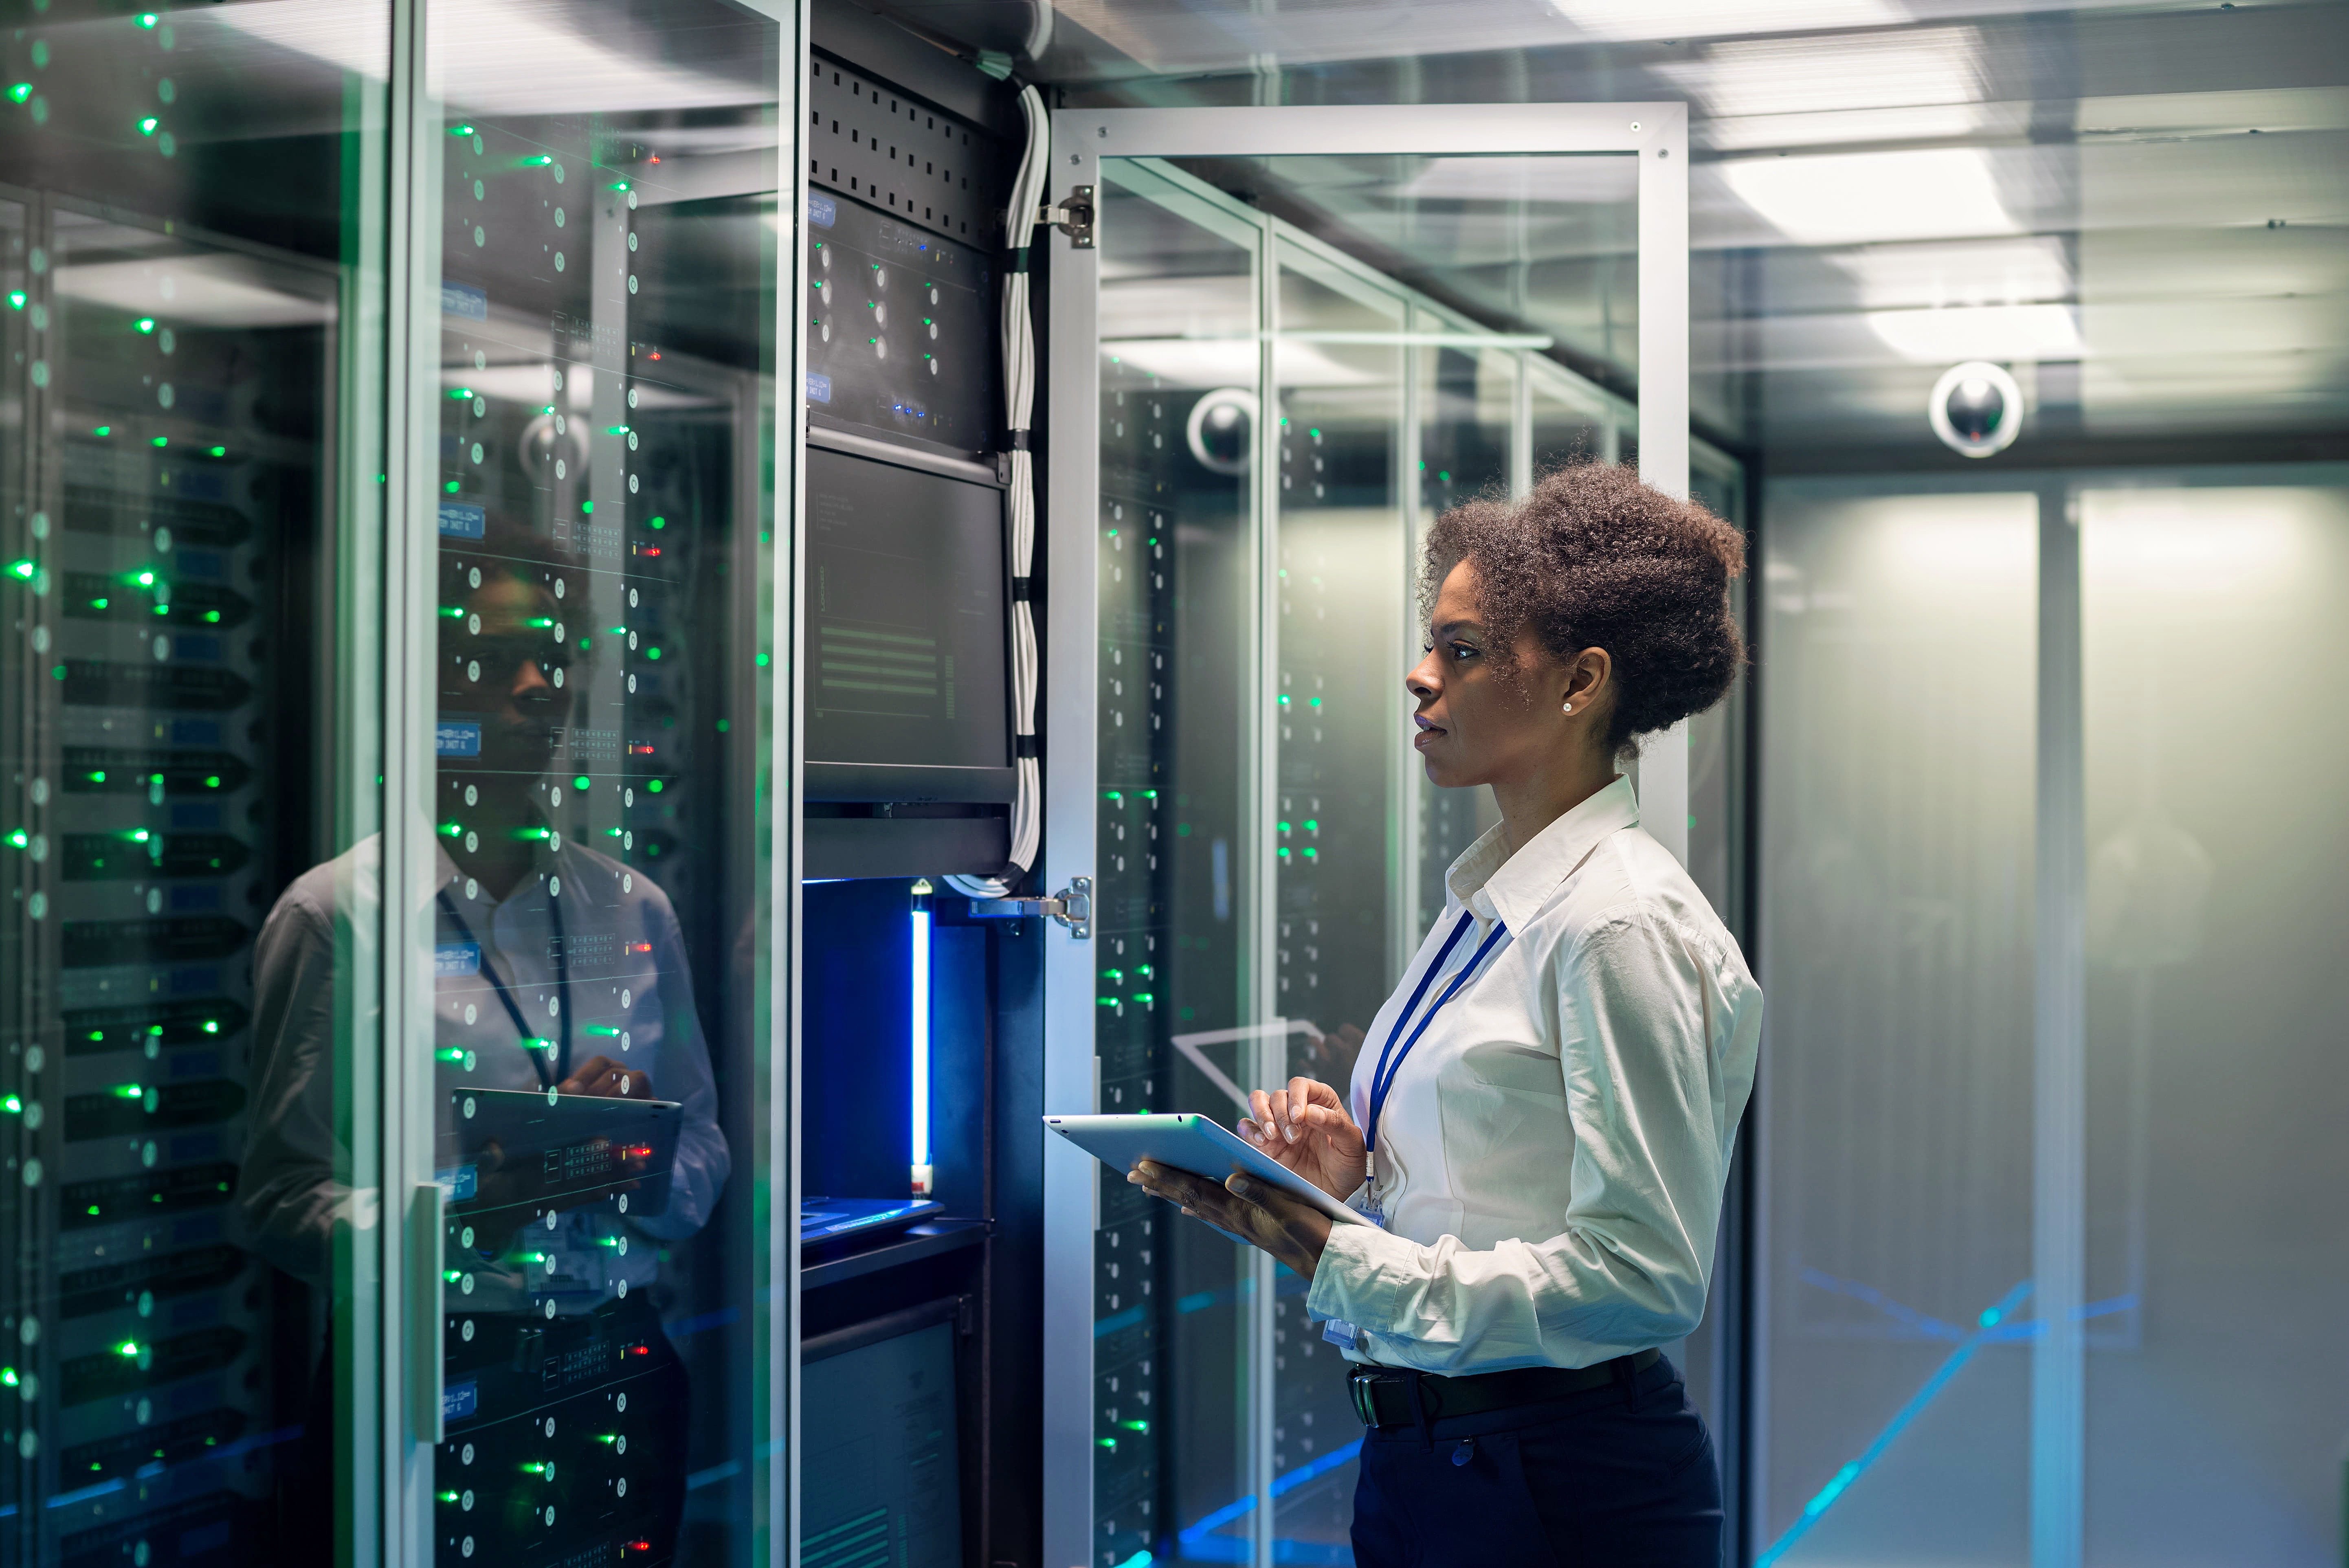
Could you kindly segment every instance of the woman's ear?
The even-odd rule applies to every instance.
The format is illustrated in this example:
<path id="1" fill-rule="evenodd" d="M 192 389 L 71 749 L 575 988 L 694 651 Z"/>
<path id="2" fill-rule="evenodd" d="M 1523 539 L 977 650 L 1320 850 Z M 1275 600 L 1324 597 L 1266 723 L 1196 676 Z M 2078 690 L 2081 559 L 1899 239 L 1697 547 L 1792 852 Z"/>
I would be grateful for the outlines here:
<path id="1" fill-rule="evenodd" d="M 1611 656 L 1602 648 L 1586 648 L 1565 664 L 1562 672 L 1561 710 L 1570 716 L 1591 710 L 1611 694 Z"/>

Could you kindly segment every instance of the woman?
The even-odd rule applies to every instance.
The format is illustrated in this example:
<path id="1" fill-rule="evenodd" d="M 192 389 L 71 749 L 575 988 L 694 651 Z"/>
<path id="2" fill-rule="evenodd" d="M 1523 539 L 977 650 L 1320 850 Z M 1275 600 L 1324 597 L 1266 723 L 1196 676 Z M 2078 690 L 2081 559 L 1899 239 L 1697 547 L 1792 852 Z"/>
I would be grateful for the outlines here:
<path id="1" fill-rule="evenodd" d="M 1145 1161 L 1129 1180 L 1254 1243 L 1310 1282 L 1308 1309 L 1347 1350 L 1354 1407 L 1366 1424 L 1351 1535 L 1361 1567 L 1551 1563 L 1717 1568 L 1723 1542 L 1719 1487 L 1709 1436 L 1659 1347 L 1691 1332 L 1702 1314 L 1730 1148 L 1753 1081 L 1762 998 L 1732 938 L 1679 863 L 1641 829 L 1631 783 L 1616 770 L 1638 741 L 1716 702 L 1744 658 L 1725 589 L 1744 562 L 1739 534 L 1700 507 L 1647 488 L 1623 468 L 1586 464 L 1550 473 L 1521 501 L 1478 500 L 1440 518 L 1429 537 L 1422 587 L 1430 645 L 1408 679 L 1427 777 L 1439 787 L 1490 786 L 1501 820 L 1449 869 L 1446 909 L 1373 1025 L 1345 1094 L 1308 1078 L 1253 1097 L 1242 1136 L 1379 1223 L 1343 1225 L 1245 1175 L 1218 1184 Z"/>

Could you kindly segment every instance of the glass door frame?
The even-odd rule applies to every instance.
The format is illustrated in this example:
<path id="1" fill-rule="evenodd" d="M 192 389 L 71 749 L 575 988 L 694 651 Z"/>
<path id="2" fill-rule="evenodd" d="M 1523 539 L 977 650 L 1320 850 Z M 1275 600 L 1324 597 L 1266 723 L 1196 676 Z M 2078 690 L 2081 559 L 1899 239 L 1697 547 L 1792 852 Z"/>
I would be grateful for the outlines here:
<path id="1" fill-rule="evenodd" d="M 1600 104 L 1064 109 L 1053 113 L 1050 201 L 1097 195 L 1101 159 L 1296 156 L 1630 154 L 1638 161 L 1639 398 L 1642 477 L 1671 494 L 1686 495 L 1689 477 L 1687 105 L 1675 102 Z M 1046 472 L 1049 597 L 1043 877 L 1050 889 L 1094 875 L 1098 826 L 1098 537 L 1091 522 L 1099 499 L 1099 251 L 1063 233 L 1047 236 L 1051 266 L 1050 390 L 1055 418 Z M 1044 1560 L 1059 1564 L 1092 1562 L 1093 1222 L 1098 1178 L 1088 1157 L 1059 1140 L 1045 1140 L 1043 1342 L 1061 1350 L 1046 1359 L 1043 1393 Z M 1098 1106 L 1093 954 L 1081 929 L 1056 926 L 1046 934 L 1044 1102 L 1052 1113 L 1092 1112 Z M 1678 732 L 1643 757 L 1642 784 L 1655 836 L 1685 859 L 1688 790 L 1685 738 Z M 1260 1429 L 1249 1448 L 1257 1492 L 1253 1560 L 1270 1568 L 1269 1382 L 1262 1377 L 1250 1408 Z M 1265 596 L 1269 570 L 1258 572 L 1255 636 L 1257 728 L 1271 724 L 1278 606 Z M 1273 764 L 1275 735 L 1267 729 L 1256 745 L 1251 777 L 1260 782 Z M 1276 247 L 1263 250 L 1259 288 L 1277 291 Z M 1259 490 L 1270 475 L 1262 418 L 1256 436 Z M 1274 545 L 1272 518 L 1257 517 L 1259 562 Z M 1269 884 L 1269 868 L 1250 869 L 1242 885 Z M 1269 384 L 1271 340 L 1266 337 L 1262 373 Z"/>

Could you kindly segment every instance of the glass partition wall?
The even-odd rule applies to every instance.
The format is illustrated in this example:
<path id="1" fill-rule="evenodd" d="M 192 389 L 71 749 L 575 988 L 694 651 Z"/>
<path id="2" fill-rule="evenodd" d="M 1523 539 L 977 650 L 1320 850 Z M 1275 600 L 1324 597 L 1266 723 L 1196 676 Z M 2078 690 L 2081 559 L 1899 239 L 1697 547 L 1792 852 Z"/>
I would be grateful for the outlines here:
<path id="1" fill-rule="evenodd" d="M 1770 721 L 1762 752 L 1763 979 L 1773 1009 L 1757 1107 L 1753 1556 L 1761 1563 L 1977 1562 L 2328 1564 L 2339 1557 L 2344 1375 L 2335 1347 L 2349 1276 L 2313 1210 L 2349 1176 L 2335 1125 L 2349 1076 L 2325 1021 L 2324 979 L 2343 926 L 2340 815 L 2323 789 L 2349 737 L 2321 689 L 2344 640 L 2333 602 L 2349 556 L 2349 472 L 2316 467 L 1785 480 L 1773 486 L 1761 593 Z M 2249 774 L 2240 747 L 2189 742 L 2198 713 L 2260 739 Z M 2212 1357 L 2251 1314 L 2259 1324 L 2257 1354 Z M 2218 664 L 2175 657 L 2183 626 Z"/>
<path id="2" fill-rule="evenodd" d="M 1367 1026 L 1444 898 L 1444 871 L 1493 820 L 1482 792 L 1433 790 L 1411 751 L 1404 674 L 1417 657 L 1417 542 L 1444 509 L 1478 494 L 1522 492 L 1541 466 L 1610 454 L 1634 422 L 1632 407 L 1541 356 L 1537 343 L 1495 334 L 1180 167 L 1155 160 L 1102 159 L 1100 167 L 1098 636 L 1099 697 L 1095 1013 L 1099 1109 L 1244 1115 L 1246 1089 L 1303 1073 L 1346 1084 Z M 1115 1172 L 1089 1171 L 1098 1218 L 1092 1239 L 1092 1532 L 1088 1559 L 1099 1568 L 1151 1563 L 1345 1563 L 1360 1429 L 1345 1395 L 1342 1357 L 1303 1312 L 1305 1280 L 1149 1202 Z M 1693 461 L 1709 500 L 1739 516 L 1735 462 L 1700 446 Z M 1715 737 L 1718 785 L 1697 809 L 1728 815 L 1733 748 Z M 1729 826 L 1703 820 L 1695 852 L 1725 855 Z"/>

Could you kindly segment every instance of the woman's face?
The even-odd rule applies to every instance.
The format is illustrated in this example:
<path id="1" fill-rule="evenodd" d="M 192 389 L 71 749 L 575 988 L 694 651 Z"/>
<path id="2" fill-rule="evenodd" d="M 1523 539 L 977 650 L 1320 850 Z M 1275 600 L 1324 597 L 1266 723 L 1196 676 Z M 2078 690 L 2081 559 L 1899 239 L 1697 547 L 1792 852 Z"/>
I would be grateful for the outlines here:
<path id="1" fill-rule="evenodd" d="M 1491 645 L 1479 615 L 1475 569 L 1464 560 L 1450 571 L 1440 590 L 1430 621 L 1431 647 L 1406 678 L 1406 687 L 1417 702 L 1415 743 L 1430 782 L 1444 788 L 1471 787 L 1526 777 L 1554 755 L 1564 738 L 1565 716 L 1559 711 L 1568 677 L 1528 631 L 1518 638 L 1515 667 L 1504 676 L 1494 669 Z"/>
<path id="2" fill-rule="evenodd" d="M 499 573 L 464 601 L 465 620 L 449 622 L 443 631 L 445 701 L 477 715 L 483 727 L 477 769 L 536 776 L 553 757 L 555 733 L 566 723 L 573 698 L 564 674 L 572 662 L 570 640 L 557 641 L 555 630 L 564 608 L 545 589 Z"/>

